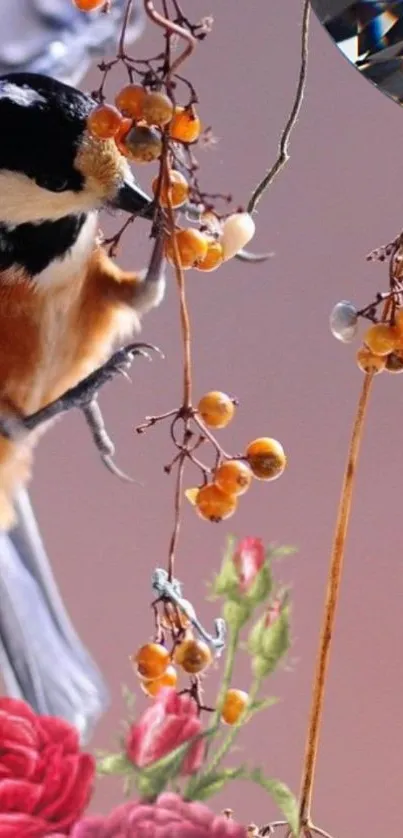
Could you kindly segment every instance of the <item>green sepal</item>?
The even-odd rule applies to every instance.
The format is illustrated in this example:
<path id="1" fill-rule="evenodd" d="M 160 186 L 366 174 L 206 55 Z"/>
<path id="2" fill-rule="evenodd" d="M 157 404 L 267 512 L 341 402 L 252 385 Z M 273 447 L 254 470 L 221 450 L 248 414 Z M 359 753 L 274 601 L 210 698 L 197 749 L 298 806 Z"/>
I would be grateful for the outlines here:
<path id="1" fill-rule="evenodd" d="M 101 775 L 114 775 L 127 776 L 135 773 L 135 768 L 125 753 L 120 753 L 102 755 L 97 761 L 97 773 Z"/>
<path id="2" fill-rule="evenodd" d="M 296 798 L 287 785 L 277 780 L 265 777 L 264 773 L 259 767 L 249 772 L 249 779 L 260 786 L 267 791 L 283 814 L 289 825 L 295 838 L 298 838 L 300 832 L 299 817 L 299 806 Z"/>
<path id="3" fill-rule="evenodd" d="M 227 783 L 242 776 L 245 771 L 245 767 L 241 766 L 237 768 L 229 768 L 216 771 L 198 777 L 192 778 L 187 787 L 184 796 L 186 800 L 196 800 L 203 801 L 220 792 Z"/>

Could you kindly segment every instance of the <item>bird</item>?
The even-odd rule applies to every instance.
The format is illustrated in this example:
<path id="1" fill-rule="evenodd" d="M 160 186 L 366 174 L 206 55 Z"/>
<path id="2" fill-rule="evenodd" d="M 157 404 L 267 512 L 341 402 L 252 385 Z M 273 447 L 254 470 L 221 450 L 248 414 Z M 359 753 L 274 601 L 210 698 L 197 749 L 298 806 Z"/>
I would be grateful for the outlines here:
<path id="1" fill-rule="evenodd" d="M 106 463 L 112 463 L 97 402 L 98 389 L 118 372 L 125 372 L 136 355 L 146 354 L 150 346 L 144 343 L 121 344 L 140 329 L 143 316 L 162 302 L 165 290 L 164 235 L 155 223 L 156 205 L 137 183 L 127 161 L 113 141 L 96 139 L 87 129 L 87 118 L 96 103 L 91 96 L 51 77 L 33 73 L 10 73 L 0 77 L 0 348 L 0 669 L 8 695 L 26 700 L 36 712 L 58 716 L 75 725 L 83 742 L 87 741 L 109 702 L 108 688 L 97 666 L 75 631 L 61 598 L 28 495 L 34 446 L 54 418 L 72 408 L 84 409 Z M 136 274 L 123 271 L 107 253 L 99 236 L 99 212 L 104 206 L 144 217 L 155 233 L 149 269 Z"/>

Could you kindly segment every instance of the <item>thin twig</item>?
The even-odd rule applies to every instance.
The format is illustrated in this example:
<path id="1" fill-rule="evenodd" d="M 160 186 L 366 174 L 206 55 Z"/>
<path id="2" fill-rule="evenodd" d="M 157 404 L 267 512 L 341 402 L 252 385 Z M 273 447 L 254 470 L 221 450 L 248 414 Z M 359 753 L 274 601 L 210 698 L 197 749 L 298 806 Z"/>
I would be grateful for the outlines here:
<path id="1" fill-rule="evenodd" d="M 302 26 L 302 38 L 301 59 L 299 76 L 296 95 L 289 118 L 280 139 L 278 157 L 271 169 L 265 175 L 252 194 L 248 204 L 247 210 L 250 214 L 254 212 L 258 203 L 269 186 L 273 181 L 276 176 L 283 168 L 289 160 L 289 144 L 292 131 L 296 123 L 302 103 L 305 89 L 308 60 L 308 43 L 310 11 L 310 0 L 304 0 Z"/>
<path id="2" fill-rule="evenodd" d="M 191 55 L 195 48 L 196 44 L 196 39 L 185 29 L 172 21 L 168 18 L 163 16 L 155 10 L 152 0 L 144 0 L 144 5 L 146 13 L 151 20 L 159 26 L 165 29 L 166 33 L 175 34 L 187 41 L 187 45 L 183 52 L 178 57 L 168 69 L 166 80 L 168 87 L 172 76 L 187 58 Z"/>
<path id="3" fill-rule="evenodd" d="M 331 558 L 323 619 L 319 644 L 319 650 L 314 680 L 313 693 L 302 775 L 300 799 L 300 822 L 302 826 L 310 824 L 311 805 L 322 714 L 329 659 L 340 589 L 346 540 L 350 516 L 354 482 L 356 475 L 358 458 L 373 375 L 369 374 L 365 376 L 355 418 L 341 494 Z"/>

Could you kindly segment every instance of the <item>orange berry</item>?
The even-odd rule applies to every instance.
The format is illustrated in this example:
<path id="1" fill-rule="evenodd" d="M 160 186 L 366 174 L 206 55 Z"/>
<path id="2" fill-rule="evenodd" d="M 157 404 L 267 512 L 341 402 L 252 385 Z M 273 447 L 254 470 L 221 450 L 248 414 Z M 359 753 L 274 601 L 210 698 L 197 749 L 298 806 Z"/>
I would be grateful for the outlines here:
<path id="1" fill-rule="evenodd" d="M 170 662 L 170 656 L 168 650 L 160 644 L 156 643 L 149 643 L 140 648 L 139 650 L 131 659 L 133 663 L 137 664 L 137 672 L 143 678 L 149 680 L 160 678 L 165 672 Z"/>
<path id="2" fill-rule="evenodd" d="M 266 481 L 274 480 L 281 476 L 285 469 L 287 461 L 282 445 L 277 440 L 269 438 L 258 438 L 247 445 L 246 453 L 246 457 L 254 476 L 258 479 Z"/>
<path id="3" fill-rule="evenodd" d="M 215 472 L 214 479 L 214 484 L 227 494 L 242 495 L 247 491 L 251 484 L 253 475 L 251 470 L 248 464 L 239 460 L 230 460 L 222 463 Z"/>
<path id="4" fill-rule="evenodd" d="M 121 125 L 122 117 L 119 111 L 113 105 L 103 104 L 95 108 L 88 116 L 87 125 L 91 134 L 101 139 L 110 139 L 116 135 Z"/>
<path id="5" fill-rule="evenodd" d="M 144 98 L 142 111 L 144 120 L 150 125 L 156 125 L 163 128 L 172 118 L 174 109 L 171 101 L 166 94 L 159 92 L 149 92 Z"/>
<path id="6" fill-rule="evenodd" d="M 143 118 L 143 104 L 147 94 L 143 87 L 133 84 L 129 84 L 120 90 L 115 99 L 115 103 L 116 105 L 122 113 L 136 120 Z"/>
<path id="7" fill-rule="evenodd" d="M 196 141 L 200 135 L 201 129 L 201 123 L 193 107 L 189 109 L 185 109 L 184 107 L 176 106 L 169 130 L 171 138 L 182 142 L 189 143 Z"/>
<path id="8" fill-rule="evenodd" d="M 126 153 L 129 158 L 139 163 L 146 163 L 154 161 L 160 157 L 162 149 L 162 144 L 161 137 L 155 129 L 145 126 L 134 125 L 121 141 L 126 149 Z"/>
<path id="9" fill-rule="evenodd" d="M 363 347 L 358 350 L 356 357 L 357 364 L 361 371 L 368 374 L 378 374 L 384 370 L 387 362 L 386 356 L 374 355 L 367 347 Z"/>
<path id="10" fill-rule="evenodd" d="M 386 363 L 385 368 L 388 372 L 395 373 L 399 373 L 403 372 L 403 351 L 401 350 L 398 352 L 394 352 L 386 357 Z"/>
<path id="11" fill-rule="evenodd" d="M 141 687 L 145 694 L 151 697 L 155 697 L 164 687 L 176 687 L 178 679 L 177 671 L 174 666 L 171 665 L 167 667 L 165 673 L 160 678 L 149 680 L 145 679 L 141 681 Z"/>
<path id="12" fill-rule="evenodd" d="M 81 11 L 92 11 L 98 8 L 100 8 L 105 4 L 105 0 L 73 0 L 74 5 Z"/>
<path id="13" fill-rule="evenodd" d="M 175 170 L 170 170 L 168 177 L 168 183 L 166 182 L 167 178 L 163 178 L 159 197 L 159 201 L 162 207 L 168 207 L 168 196 L 172 207 L 175 208 L 180 207 L 187 199 L 189 191 L 188 183 L 185 177 L 179 172 Z M 159 177 L 156 177 L 152 182 L 152 189 L 155 196 L 157 192 L 159 181 Z"/>
<path id="14" fill-rule="evenodd" d="M 219 522 L 232 516 L 236 510 L 238 501 L 235 494 L 228 494 L 224 492 L 216 485 L 212 484 L 203 487 L 199 490 L 196 501 L 196 508 L 200 517 L 211 522 Z"/>
<path id="15" fill-rule="evenodd" d="M 398 342 L 398 332 L 396 328 L 387 324 L 380 323 L 372 326 L 368 329 L 364 337 L 364 342 L 367 347 L 374 355 L 381 356 L 388 355 L 396 346 Z"/>
<path id="16" fill-rule="evenodd" d="M 190 637 L 185 639 L 177 645 L 174 651 L 174 659 L 177 664 L 181 666 L 184 671 L 189 674 L 197 674 L 206 669 L 212 663 L 212 654 L 209 646 L 203 641 Z"/>
<path id="17" fill-rule="evenodd" d="M 234 416 L 235 410 L 235 405 L 232 399 L 227 395 L 219 391 L 210 391 L 200 399 L 197 409 L 203 420 L 207 426 L 217 428 L 223 428 L 227 426 Z"/>
<path id="18" fill-rule="evenodd" d="M 206 256 L 202 262 L 197 266 L 197 270 L 206 271 L 206 272 L 215 270 L 223 263 L 223 248 L 222 243 L 214 239 L 209 242 Z"/>
<path id="19" fill-rule="evenodd" d="M 395 313 L 395 324 L 396 328 L 399 333 L 399 336 L 402 336 L 403 332 L 403 308 L 399 308 Z"/>
<path id="20" fill-rule="evenodd" d="M 115 136 L 114 135 L 114 140 L 121 154 L 127 157 L 128 155 L 128 150 L 124 143 L 126 137 L 133 125 L 133 120 L 127 117 L 123 117 L 119 128 Z"/>
<path id="21" fill-rule="evenodd" d="M 242 690 L 236 689 L 229 689 L 226 694 L 225 701 L 221 713 L 221 717 L 224 722 L 229 725 L 233 725 L 237 723 L 241 715 L 247 706 L 248 700 L 248 694 Z"/>
<path id="22" fill-rule="evenodd" d="M 184 269 L 189 269 L 197 266 L 205 257 L 207 253 L 208 241 L 205 235 L 194 229 L 190 228 L 189 229 L 181 230 L 175 233 L 176 240 L 180 258 L 181 266 Z M 172 238 L 167 240 L 165 249 L 167 258 L 171 264 L 175 264 L 173 243 Z"/>

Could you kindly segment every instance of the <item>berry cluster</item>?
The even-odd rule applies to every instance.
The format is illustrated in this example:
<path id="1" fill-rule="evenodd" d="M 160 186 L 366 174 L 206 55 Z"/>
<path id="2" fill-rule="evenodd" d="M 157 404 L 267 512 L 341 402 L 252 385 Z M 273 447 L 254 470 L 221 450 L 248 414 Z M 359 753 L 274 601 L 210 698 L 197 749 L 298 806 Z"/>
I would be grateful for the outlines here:
<path id="1" fill-rule="evenodd" d="M 276 480 L 286 468 L 286 456 L 280 443 L 274 439 L 262 437 L 250 442 L 246 449 L 245 454 L 236 458 L 220 457 L 215 467 L 211 472 L 211 481 L 207 483 L 205 471 L 204 475 L 205 481 L 204 485 L 196 489 L 189 489 L 186 494 L 188 499 L 194 504 L 200 517 L 206 520 L 217 522 L 230 517 L 236 510 L 239 498 L 250 488 L 253 477 L 265 481 Z M 235 409 L 236 402 L 227 395 L 217 391 L 211 391 L 202 397 L 198 405 L 197 412 L 207 427 L 216 429 L 226 427 L 233 417 Z"/>
<path id="2" fill-rule="evenodd" d="M 200 703 L 200 685 L 197 677 L 209 667 L 213 659 L 211 650 L 207 643 L 195 637 L 189 627 L 183 628 L 182 616 L 181 619 L 182 626 L 179 630 L 171 652 L 162 643 L 152 642 L 145 644 L 130 658 L 140 682 L 143 692 L 150 697 L 155 698 L 161 690 L 167 687 L 176 688 L 178 684 L 178 667 L 185 673 L 191 677 L 191 686 L 188 691 L 198 700 L 199 709 L 209 710 L 213 709 L 204 707 Z M 221 719 L 228 725 L 235 725 L 247 706 L 248 694 L 244 691 L 233 688 L 228 690 L 221 708 Z M 170 614 L 166 604 L 165 610 L 169 615 L 168 621 L 165 617 L 165 626 L 169 625 L 175 633 L 175 622 L 177 630 L 178 620 L 177 615 Z"/>
<path id="3" fill-rule="evenodd" d="M 376 299 L 359 311 L 352 302 L 343 300 L 335 305 L 330 316 L 330 327 L 334 336 L 343 343 L 351 342 L 357 334 L 359 318 L 370 320 L 372 324 L 366 331 L 363 337 L 363 344 L 356 354 L 357 365 L 364 373 L 373 375 L 385 371 L 392 373 L 403 373 L 403 287 L 402 278 L 403 256 L 403 238 L 401 234 L 394 242 L 376 250 L 367 257 L 369 261 L 384 261 L 389 257 L 389 291 L 377 294 Z"/>
<path id="4" fill-rule="evenodd" d="M 203 271 L 212 271 L 219 267 L 221 263 L 235 256 L 253 237 L 255 230 L 254 222 L 248 213 L 236 212 L 220 219 L 211 207 L 207 208 L 199 202 L 201 192 L 192 182 L 194 178 L 192 168 L 188 171 L 188 178 L 175 167 L 180 159 L 175 144 L 187 146 L 196 142 L 200 138 L 201 124 L 194 105 L 178 106 L 162 90 L 148 90 L 143 85 L 129 84 L 120 90 L 115 99 L 115 105 L 103 103 L 94 108 L 88 119 L 88 130 L 96 137 L 103 140 L 113 140 L 123 155 L 136 163 L 148 163 L 161 159 L 165 143 L 168 164 L 152 182 L 152 189 L 160 208 L 175 210 L 197 201 L 200 230 L 176 228 L 166 239 L 166 258 L 174 266 L 176 249 L 182 270 L 193 268 Z M 185 168 L 182 160 L 181 169 Z"/>
<path id="5" fill-rule="evenodd" d="M 168 474 L 178 461 L 187 458 L 202 472 L 203 483 L 198 487 L 186 489 L 185 494 L 190 503 L 194 506 L 202 519 L 217 523 L 232 516 L 237 509 L 238 499 L 250 488 L 253 478 L 267 482 L 275 480 L 283 474 L 287 464 L 287 460 L 283 447 L 277 440 L 267 437 L 257 438 L 248 444 L 244 453 L 236 456 L 227 455 L 209 429 L 221 429 L 226 427 L 234 417 L 237 401 L 221 391 L 210 391 L 201 398 L 196 409 L 183 407 L 155 417 L 147 417 L 146 422 L 135 429 L 140 433 L 160 421 L 173 417 L 171 424 L 171 436 L 179 452 L 165 469 Z M 194 457 L 194 451 L 207 441 L 215 451 L 215 465 L 210 468 Z M 183 441 L 176 440 L 175 427 L 178 420 L 182 420 L 185 425 Z M 191 426 L 192 422 L 197 426 L 193 431 Z"/>

